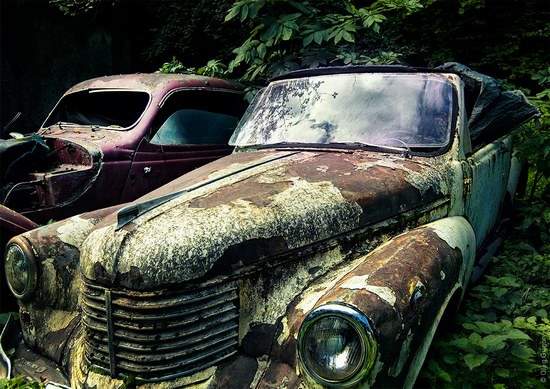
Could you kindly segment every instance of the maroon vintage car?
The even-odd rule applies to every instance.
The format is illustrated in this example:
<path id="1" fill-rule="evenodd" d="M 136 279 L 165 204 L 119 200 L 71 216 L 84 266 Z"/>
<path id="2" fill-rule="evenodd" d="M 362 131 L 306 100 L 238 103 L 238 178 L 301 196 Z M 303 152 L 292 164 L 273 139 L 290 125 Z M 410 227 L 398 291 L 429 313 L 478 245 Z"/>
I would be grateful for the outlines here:
<path id="1" fill-rule="evenodd" d="M 53 219 L 60 219 L 81 212 L 132 200 L 199 166 L 230 153 L 231 149 L 227 142 L 246 106 L 242 96 L 242 85 L 218 79 L 194 75 L 132 74 L 97 78 L 80 83 L 67 91 L 50 114 L 36 136 L 25 139 L 31 142 L 34 160 L 30 163 L 19 160 L 3 162 L 0 193 L 0 203 L 40 223 Z"/>
<path id="2" fill-rule="evenodd" d="M 52 220 L 58 220 L 83 212 L 130 201 L 197 167 L 230 153 L 232 148 L 228 146 L 228 140 L 247 105 L 243 98 L 243 86 L 219 79 L 194 75 L 132 74 L 97 78 L 80 83 L 68 90 L 54 108 L 37 134 L 18 139 L 2 140 L 0 146 L 0 233 L 2 249 L 9 238 Z"/>

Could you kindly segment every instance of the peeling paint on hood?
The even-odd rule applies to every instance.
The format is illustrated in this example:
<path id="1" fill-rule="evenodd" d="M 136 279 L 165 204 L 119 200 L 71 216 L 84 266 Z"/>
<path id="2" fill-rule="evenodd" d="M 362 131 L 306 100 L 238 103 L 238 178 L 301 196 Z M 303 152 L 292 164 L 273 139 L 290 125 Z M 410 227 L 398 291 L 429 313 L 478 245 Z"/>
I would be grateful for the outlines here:
<path id="1" fill-rule="evenodd" d="M 136 288 L 147 288 L 162 285 L 177 284 L 201 277 L 214 269 L 234 270 L 252 263 L 312 244 L 397 215 L 405 210 L 411 210 L 447 196 L 447 187 L 438 183 L 446 179 L 436 169 L 397 157 L 391 167 L 375 153 L 323 152 L 294 152 L 286 154 L 271 152 L 233 154 L 216 162 L 218 169 L 205 176 L 212 180 L 142 215 L 121 230 L 115 231 L 115 224 L 105 224 L 95 230 L 83 244 L 81 264 L 85 277 L 103 283 L 115 283 L 131 271 L 139 282 L 124 286 Z M 202 182 L 182 177 L 180 183 Z M 270 161 L 273 156 L 282 154 L 282 158 Z"/>

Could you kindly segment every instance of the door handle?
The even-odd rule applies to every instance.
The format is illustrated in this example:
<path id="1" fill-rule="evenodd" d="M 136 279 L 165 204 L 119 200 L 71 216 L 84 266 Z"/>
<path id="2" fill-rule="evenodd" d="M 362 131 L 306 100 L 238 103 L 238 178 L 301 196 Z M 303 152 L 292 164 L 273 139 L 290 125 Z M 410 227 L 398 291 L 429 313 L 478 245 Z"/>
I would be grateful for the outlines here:
<path id="1" fill-rule="evenodd" d="M 143 171 L 144 175 L 146 175 L 152 172 L 150 171 L 152 170 L 151 167 L 144 167 Z"/>

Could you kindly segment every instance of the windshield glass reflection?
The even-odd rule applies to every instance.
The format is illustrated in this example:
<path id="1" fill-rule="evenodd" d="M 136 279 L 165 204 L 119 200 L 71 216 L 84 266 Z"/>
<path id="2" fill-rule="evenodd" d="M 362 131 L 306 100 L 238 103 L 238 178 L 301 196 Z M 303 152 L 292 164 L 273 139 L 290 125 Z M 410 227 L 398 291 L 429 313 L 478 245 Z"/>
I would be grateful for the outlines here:
<path id="1" fill-rule="evenodd" d="M 453 104 L 453 85 L 441 74 L 396 74 L 364 73 L 330 75 L 278 81 L 271 84 L 256 97 L 230 140 L 230 144 L 239 146 L 264 145 L 282 143 L 307 143 L 320 144 L 357 142 L 384 146 L 430 147 L 439 148 L 448 144 L 451 131 Z"/>

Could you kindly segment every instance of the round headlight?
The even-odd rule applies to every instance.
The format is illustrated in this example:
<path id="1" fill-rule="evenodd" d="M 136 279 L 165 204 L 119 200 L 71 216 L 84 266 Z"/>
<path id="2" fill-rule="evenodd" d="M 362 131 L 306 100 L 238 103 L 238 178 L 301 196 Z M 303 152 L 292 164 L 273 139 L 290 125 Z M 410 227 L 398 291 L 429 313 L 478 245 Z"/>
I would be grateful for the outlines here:
<path id="1" fill-rule="evenodd" d="M 298 344 L 298 351 L 301 364 L 309 374 L 319 383 L 326 386 L 344 386 L 353 385 L 365 377 L 372 367 L 376 356 L 376 342 L 368 320 L 362 313 L 351 307 L 335 303 L 331 303 L 319 307 L 307 315 L 299 331 Z"/>
<path id="2" fill-rule="evenodd" d="M 5 256 L 5 272 L 8 286 L 14 295 L 20 299 L 24 299 L 31 295 L 35 288 L 37 279 L 36 262 L 33 252 L 27 240 L 21 237 L 16 237 L 11 240 L 6 247 Z"/>

